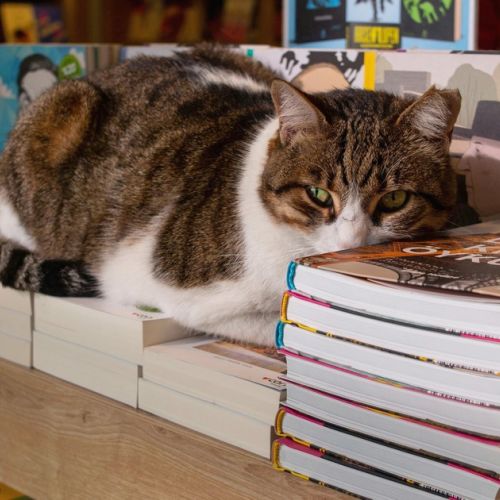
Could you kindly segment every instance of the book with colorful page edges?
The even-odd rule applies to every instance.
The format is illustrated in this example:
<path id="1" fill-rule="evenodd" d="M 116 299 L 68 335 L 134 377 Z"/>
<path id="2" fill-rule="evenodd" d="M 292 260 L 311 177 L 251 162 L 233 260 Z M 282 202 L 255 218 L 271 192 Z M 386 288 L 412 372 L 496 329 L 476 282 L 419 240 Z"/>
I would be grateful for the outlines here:
<path id="1" fill-rule="evenodd" d="M 365 464 L 334 455 L 322 450 L 318 450 L 290 439 L 286 438 L 276 440 L 273 445 L 272 455 L 273 465 L 275 469 L 288 472 L 303 479 L 346 493 L 351 493 L 362 498 L 385 499 L 399 499 L 403 498 L 422 499 L 435 499 L 436 495 L 446 498 L 452 498 L 447 492 L 391 474 L 373 468 Z"/>
<path id="2" fill-rule="evenodd" d="M 287 386 L 287 399 L 284 404 L 287 408 L 334 426 L 339 426 L 353 432 L 367 436 L 416 453 L 460 464 L 469 469 L 474 469 L 500 480 L 500 443 L 498 439 L 470 434 L 458 429 L 431 421 L 429 418 L 419 418 L 398 413 L 380 408 L 380 402 L 375 402 L 377 406 L 360 403 L 340 396 L 327 393 L 289 380 Z"/>
<path id="3" fill-rule="evenodd" d="M 336 339 L 372 348 L 449 368 L 456 368 L 500 375 L 500 341 L 462 333 L 441 331 L 423 327 L 413 326 L 400 321 L 384 321 L 379 317 L 368 314 L 357 313 L 328 302 L 322 301 L 291 291 L 284 293 L 281 310 L 281 322 L 277 327 L 276 344 L 281 347 L 300 352 L 308 352 L 314 347 L 324 353 L 333 353 L 334 346 L 329 339 Z M 294 325 L 301 327 L 299 336 L 294 330 L 286 329 L 285 324 Z"/>
<path id="4" fill-rule="evenodd" d="M 416 241 L 400 241 L 307 257 L 296 260 L 290 265 L 288 277 L 289 288 L 347 309 L 379 316 L 383 319 L 396 319 L 407 324 L 424 326 L 437 330 L 461 332 L 490 339 L 500 340 L 500 232 L 486 234 L 457 235 Z"/>
<path id="5" fill-rule="evenodd" d="M 372 468 L 377 474 L 387 474 L 401 480 L 407 478 L 414 484 L 428 485 L 452 497 L 475 497 L 479 495 L 494 497 L 500 486 L 500 480 L 492 475 L 468 468 L 462 464 L 454 463 L 444 458 L 430 457 L 376 438 L 366 434 L 355 432 L 340 426 L 319 420 L 287 408 L 283 408 L 278 412 L 275 428 L 278 436 L 287 437 L 314 450 L 323 451 L 335 458 L 365 465 Z"/>

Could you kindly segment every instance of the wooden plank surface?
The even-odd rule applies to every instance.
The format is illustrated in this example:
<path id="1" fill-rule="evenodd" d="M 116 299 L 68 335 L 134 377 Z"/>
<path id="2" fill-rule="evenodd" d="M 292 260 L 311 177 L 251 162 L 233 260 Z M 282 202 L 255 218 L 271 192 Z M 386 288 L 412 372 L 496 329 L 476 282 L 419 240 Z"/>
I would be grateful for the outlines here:
<path id="1" fill-rule="evenodd" d="M 37 371 L 27 369 L 0 359 L 0 480 L 37 499 L 171 499 L 317 499 L 326 498 L 338 500 L 351 498 L 334 491 L 273 470 L 268 461 L 144 412 L 126 406 Z"/>

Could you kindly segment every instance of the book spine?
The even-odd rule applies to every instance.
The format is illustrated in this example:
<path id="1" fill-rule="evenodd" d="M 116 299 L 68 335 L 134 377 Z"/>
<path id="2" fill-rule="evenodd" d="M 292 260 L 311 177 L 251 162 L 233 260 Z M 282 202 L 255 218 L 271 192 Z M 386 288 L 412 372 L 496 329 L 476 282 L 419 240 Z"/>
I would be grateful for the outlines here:
<path id="1" fill-rule="evenodd" d="M 276 415 L 275 422 L 275 432 L 278 437 L 286 437 L 286 436 L 283 431 L 283 425 L 282 427 L 284 417 L 287 413 L 285 408 L 284 407 L 280 407 Z"/>
<path id="2" fill-rule="evenodd" d="M 281 303 L 280 312 L 280 318 L 282 322 L 288 322 L 287 317 L 287 311 L 290 294 L 286 291 L 283 295 Z"/>
<path id="3" fill-rule="evenodd" d="M 297 264 L 295 262 L 291 262 L 288 267 L 287 276 L 287 285 L 290 290 L 295 290 L 296 288 L 294 284 L 294 280 L 296 268 Z"/>
<path id="4" fill-rule="evenodd" d="M 277 324 L 275 338 L 275 343 L 277 348 L 280 349 L 284 347 L 283 340 L 283 335 L 284 325 L 281 321 Z"/>
<path id="5" fill-rule="evenodd" d="M 279 454 L 281 443 L 281 441 L 282 440 L 278 439 L 273 442 L 272 447 L 271 453 L 272 465 L 275 470 L 281 471 L 285 471 L 285 468 L 282 467 L 279 461 Z"/>

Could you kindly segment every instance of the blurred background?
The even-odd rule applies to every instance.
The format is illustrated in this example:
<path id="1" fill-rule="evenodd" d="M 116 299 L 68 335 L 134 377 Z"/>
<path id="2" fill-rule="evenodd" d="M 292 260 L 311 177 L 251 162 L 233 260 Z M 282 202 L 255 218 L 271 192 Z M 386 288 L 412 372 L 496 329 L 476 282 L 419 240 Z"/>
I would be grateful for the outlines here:
<path id="1" fill-rule="evenodd" d="M 39 42 L 104 43 L 136 44 L 160 42 L 195 43 L 204 40 L 211 40 L 226 43 L 281 45 L 282 17 L 283 2 L 279 0 L 43 0 L 32 2 L 0 2 L 2 21 L 1 41 L 34 43 Z M 479 30 L 478 49 L 500 50 L 500 0 L 479 0 Z M 25 16 L 27 21 L 34 12 L 39 29 L 29 29 L 9 31 L 12 16 Z M 8 7 L 17 3 L 16 13 Z M 24 14 L 20 8 L 21 4 L 26 7 Z M 359 0 L 368 2 L 373 0 Z"/>
<path id="2" fill-rule="evenodd" d="M 281 45 L 281 22 L 282 4 L 281 0 L 43 0 L 32 2 L 0 2 L 2 17 L 2 41 L 35 43 L 39 41 L 48 42 L 141 44 L 159 42 L 194 43 L 204 40 L 211 40 L 226 43 L 243 43 Z M 32 31 L 28 29 L 15 33 L 15 40 L 9 30 L 9 19 L 4 19 L 16 11 L 17 16 L 22 15 L 20 5 L 25 6 L 25 15 L 27 19 L 30 14 L 29 3 L 36 7 L 30 11 L 38 18 L 43 16 L 47 35 L 52 34 L 51 39 L 38 40 L 33 38 L 36 34 L 36 29 Z M 10 8 L 13 4 L 17 4 L 17 9 Z"/>

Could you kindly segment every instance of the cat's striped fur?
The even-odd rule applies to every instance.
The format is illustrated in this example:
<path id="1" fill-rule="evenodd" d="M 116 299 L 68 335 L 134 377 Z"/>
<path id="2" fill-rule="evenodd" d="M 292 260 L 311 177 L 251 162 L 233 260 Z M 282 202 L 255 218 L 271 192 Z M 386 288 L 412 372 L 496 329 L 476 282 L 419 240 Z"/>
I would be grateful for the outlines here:
<path id="1" fill-rule="evenodd" d="M 455 185 L 448 159 L 449 136 L 460 105 L 458 92 L 431 89 L 418 100 L 359 90 L 337 91 L 307 96 L 279 79 L 273 72 L 243 56 L 213 48 L 202 47 L 171 59 L 141 57 L 77 82 L 65 82 L 42 95 L 20 119 L 0 160 L 0 237 L 9 241 L 1 250 L 0 279 L 5 285 L 62 295 L 88 295 L 96 293 L 124 302 L 139 302 L 159 306 L 188 326 L 248 341 L 270 344 L 287 262 L 295 256 L 412 235 L 443 226 L 454 203 Z M 408 191 L 409 201 L 397 212 L 387 214 L 377 209 L 381 196 L 396 189 Z M 320 206 L 307 194 L 310 185 L 331 192 L 332 206 Z"/>

